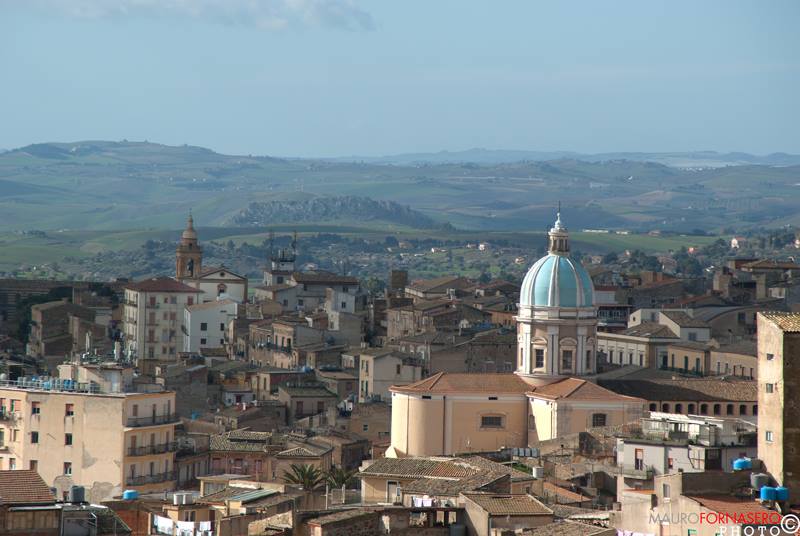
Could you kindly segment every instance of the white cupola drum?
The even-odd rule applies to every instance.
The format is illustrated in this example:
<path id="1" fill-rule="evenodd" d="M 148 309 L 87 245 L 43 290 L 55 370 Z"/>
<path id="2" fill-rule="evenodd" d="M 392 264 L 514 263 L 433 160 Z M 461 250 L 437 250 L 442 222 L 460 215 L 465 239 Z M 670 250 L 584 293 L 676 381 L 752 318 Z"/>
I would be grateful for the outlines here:
<path id="1" fill-rule="evenodd" d="M 540 378 L 544 381 L 569 376 L 591 375 L 596 372 L 595 346 L 596 340 L 597 310 L 594 303 L 594 287 L 590 276 L 579 260 L 570 258 L 569 232 L 562 223 L 560 211 L 548 235 L 548 253 L 532 265 L 522 283 L 517 321 L 518 341 L 518 360 L 517 373 Z"/>

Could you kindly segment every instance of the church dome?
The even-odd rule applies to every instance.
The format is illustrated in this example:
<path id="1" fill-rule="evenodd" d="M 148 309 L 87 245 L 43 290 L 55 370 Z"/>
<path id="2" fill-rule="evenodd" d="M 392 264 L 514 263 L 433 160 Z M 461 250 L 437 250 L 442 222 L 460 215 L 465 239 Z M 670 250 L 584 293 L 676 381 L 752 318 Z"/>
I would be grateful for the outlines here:
<path id="1" fill-rule="evenodd" d="M 549 253 L 534 264 L 527 273 L 523 281 L 520 294 L 520 307 L 568 307 L 575 308 L 594 307 L 594 290 L 591 278 L 580 262 L 569 257 L 569 244 L 567 231 L 561 223 L 560 214 L 549 234 L 550 242 Z"/>

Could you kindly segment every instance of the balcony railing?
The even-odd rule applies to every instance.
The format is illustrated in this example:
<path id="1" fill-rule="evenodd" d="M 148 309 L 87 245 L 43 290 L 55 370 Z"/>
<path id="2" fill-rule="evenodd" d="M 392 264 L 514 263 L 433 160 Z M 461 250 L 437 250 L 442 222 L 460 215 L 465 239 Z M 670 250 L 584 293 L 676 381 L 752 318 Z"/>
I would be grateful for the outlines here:
<path id="1" fill-rule="evenodd" d="M 16 420 L 18 415 L 16 411 L 11 411 L 5 408 L 0 408 L 0 421 L 12 421 Z"/>
<path id="2" fill-rule="evenodd" d="M 653 478 L 654 474 L 654 470 L 652 466 L 648 466 L 643 464 L 626 464 L 618 466 L 620 474 L 625 477 L 646 480 Z"/>
<path id="3" fill-rule="evenodd" d="M 126 484 L 130 486 L 139 486 L 156 483 L 166 482 L 176 480 L 176 472 L 170 471 L 171 472 L 160 473 L 151 475 L 147 475 L 132 477 L 127 477 Z"/>
<path id="4" fill-rule="evenodd" d="M 154 445 L 134 447 L 129 447 L 128 452 L 128 456 L 141 456 L 161 454 L 169 452 L 175 452 L 178 446 L 176 442 L 167 443 Z"/>
<path id="5" fill-rule="evenodd" d="M 169 414 L 141 417 L 129 417 L 127 420 L 127 427 L 139 427 L 161 425 L 176 422 L 180 419 L 177 414 L 173 413 Z"/>

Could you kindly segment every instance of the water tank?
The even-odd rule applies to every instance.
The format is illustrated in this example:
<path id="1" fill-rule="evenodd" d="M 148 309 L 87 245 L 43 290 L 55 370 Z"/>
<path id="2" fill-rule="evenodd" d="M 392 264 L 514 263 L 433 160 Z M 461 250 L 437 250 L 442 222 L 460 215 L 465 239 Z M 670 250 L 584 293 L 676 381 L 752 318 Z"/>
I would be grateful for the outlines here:
<path id="1" fill-rule="evenodd" d="M 780 486 L 775 488 L 775 493 L 776 497 L 775 500 L 780 501 L 788 501 L 789 497 L 789 489 L 786 487 Z"/>
<path id="2" fill-rule="evenodd" d="M 139 495 L 138 491 L 134 490 L 126 490 L 123 492 L 122 499 L 125 500 L 133 500 L 138 499 Z"/>
<path id="3" fill-rule="evenodd" d="M 752 461 L 747 458 L 740 458 L 733 461 L 733 471 L 739 471 L 752 469 Z"/>
<path id="4" fill-rule="evenodd" d="M 759 490 L 763 487 L 768 485 L 770 479 L 768 475 L 763 473 L 752 473 L 750 479 L 750 483 L 752 488 Z"/>
<path id="5" fill-rule="evenodd" d="M 461 524 L 451 524 L 449 527 L 449 536 L 466 536 L 466 526 Z"/>
<path id="6" fill-rule="evenodd" d="M 69 498 L 71 503 L 81 503 L 85 502 L 85 488 L 82 486 L 77 486 L 73 485 L 70 489 Z"/>
<path id="7" fill-rule="evenodd" d="M 776 488 L 768 486 L 763 486 L 760 490 L 760 500 L 765 501 L 772 501 L 776 500 Z"/>
<path id="8" fill-rule="evenodd" d="M 544 478 L 544 468 L 542 467 L 533 467 L 532 469 L 532 473 L 535 479 L 540 479 Z"/>

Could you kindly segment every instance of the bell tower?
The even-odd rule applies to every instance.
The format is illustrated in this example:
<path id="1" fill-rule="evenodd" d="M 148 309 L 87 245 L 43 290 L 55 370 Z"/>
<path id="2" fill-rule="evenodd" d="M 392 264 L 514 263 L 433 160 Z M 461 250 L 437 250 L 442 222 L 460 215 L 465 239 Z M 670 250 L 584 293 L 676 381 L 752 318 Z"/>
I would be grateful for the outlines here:
<path id="1" fill-rule="evenodd" d="M 180 280 L 189 279 L 198 279 L 202 268 L 202 248 L 198 244 L 198 240 L 197 233 L 193 226 L 193 218 L 190 213 L 187 223 L 187 227 L 182 233 L 180 242 L 176 250 L 176 279 Z"/>

